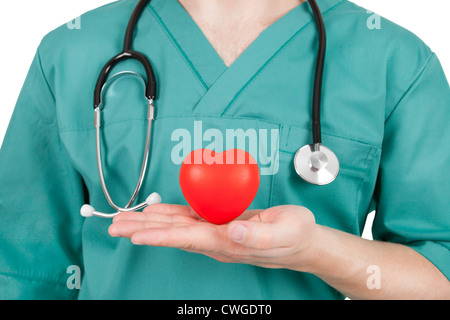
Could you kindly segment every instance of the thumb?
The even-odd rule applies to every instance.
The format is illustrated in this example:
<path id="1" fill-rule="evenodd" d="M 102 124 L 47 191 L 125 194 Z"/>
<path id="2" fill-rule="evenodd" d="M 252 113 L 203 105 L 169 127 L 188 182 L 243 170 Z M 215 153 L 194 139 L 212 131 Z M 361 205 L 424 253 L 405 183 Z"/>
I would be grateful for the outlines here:
<path id="1" fill-rule="evenodd" d="M 273 223 L 268 223 L 253 221 L 237 221 L 229 224 L 227 232 L 230 239 L 246 247 L 263 250 L 278 247 L 281 241 L 279 231 L 280 227 Z"/>

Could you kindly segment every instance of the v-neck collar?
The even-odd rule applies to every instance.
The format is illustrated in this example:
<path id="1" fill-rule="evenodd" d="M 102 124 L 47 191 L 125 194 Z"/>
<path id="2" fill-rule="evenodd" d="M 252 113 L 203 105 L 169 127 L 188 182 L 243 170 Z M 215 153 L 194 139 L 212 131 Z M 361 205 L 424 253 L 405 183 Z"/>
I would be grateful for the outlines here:
<path id="1" fill-rule="evenodd" d="M 224 114 L 228 106 L 239 93 L 290 40 L 307 25 L 314 20 L 314 15 L 307 1 L 296 7 L 280 18 L 264 30 L 236 60 L 228 68 L 190 15 L 177 0 L 152 0 L 149 5 L 150 9 L 176 45 L 205 88 L 205 94 L 193 110 L 197 114 Z M 318 4 L 323 14 L 345 0 L 317 0 Z"/>
<path id="2" fill-rule="evenodd" d="M 197 74 L 205 88 L 209 88 L 221 74 L 227 70 L 227 67 L 222 60 L 193 19 L 180 3 L 176 0 L 152 0 L 149 5 L 155 15 L 171 37 L 174 43 Z"/>

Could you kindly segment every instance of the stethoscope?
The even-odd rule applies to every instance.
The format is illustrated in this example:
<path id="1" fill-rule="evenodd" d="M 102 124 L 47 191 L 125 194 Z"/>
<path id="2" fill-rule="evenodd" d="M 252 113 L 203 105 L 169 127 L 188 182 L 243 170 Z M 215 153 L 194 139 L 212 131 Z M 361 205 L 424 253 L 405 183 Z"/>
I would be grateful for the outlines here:
<path id="1" fill-rule="evenodd" d="M 148 59 L 141 53 L 132 50 L 132 39 L 137 21 L 150 0 L 140 0 L 132 13 L 126 30 L 123 51 L 109 60 L 102 70 L 96 84 L 94 95 L 94 123 L 96 134 L 96 149 L 97 165 L 102 189 L 108 202 L 116 212 L 112 213 L 104 213 L 96 211 L 91 205 L 85 204 L 81 209 L 81 215 L 85 217 L 97 216 L 104 218 L 111 218 L 122 212 L 138 211 L 149 205 L 161 202 L 161 196 L 156 192 L 149 195 L 145 201 L 137 205 L 133 205 L 142 185 L 147 170 L 151 140 L 152 124 L 155 118 L 156 81 L 152 67 Z M 115 204 L 109 193 L 104 179 L 101 150 L 101 111 L 102 93 L 107 88 L 107 83 L 122 75 L 134 75 L 143 81 L 145 85 L 145 96 L 148 102 L 146 144 L 138 181 L 130 199 L 125 207 L 121 207 Z M 320 185 L 326 185 L 335 180 L 339 171 L 339 161 L 335 154 L 328 148 L 322 145 L 320 113 L 321 105 L 322 82 L 326 49 L 326 35 L 323 17 L 315 0 L 308 0 L 316 19 L 319 37 L 319 44 L 314 84 L 312 118 L 313 144 L 305 145 L 296 152 L 294 159 L 294 166 L 298 175 L 311 184 Z M 137 60 L 144 67 L 147 77 L 147 82 L 137 73 L 128 71 L 119 73 L 107 79 L 110 72 L 117 63 L 129 59 Z"/>

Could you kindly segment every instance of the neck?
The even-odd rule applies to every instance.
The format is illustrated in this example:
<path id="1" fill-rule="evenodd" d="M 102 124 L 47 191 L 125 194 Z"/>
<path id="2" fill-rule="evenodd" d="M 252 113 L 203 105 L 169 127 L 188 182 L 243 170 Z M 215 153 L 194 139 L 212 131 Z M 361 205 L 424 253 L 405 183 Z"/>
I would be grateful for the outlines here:
<path id="1" fill-rule="evenodd" d="M 189 13 L 195 16 L 199 19 L 213 23 L 218 23 L 224 20 L 234 18 L 232 19 L 242 18 L 248 20 L 252 20 L 261 24 L 269 25 L 300 4 L 307 0 L 178 0 Z"/>
<path id="2" fill-rule="evenodd" d="M 307 0 L 178 0 L 196 23 L 224 61 L 224 63 L 228 66 L 255 40 L 262 31 L 291 10 Z"/>

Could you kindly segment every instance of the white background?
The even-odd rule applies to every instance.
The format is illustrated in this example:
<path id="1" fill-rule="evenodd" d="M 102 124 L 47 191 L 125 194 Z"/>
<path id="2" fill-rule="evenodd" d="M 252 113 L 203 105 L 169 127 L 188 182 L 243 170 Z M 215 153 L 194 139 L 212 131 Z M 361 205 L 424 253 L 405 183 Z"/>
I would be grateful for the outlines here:
<path id="1" fill-rule="evenodd" d="M 111 0 L 36 0 L 7 1 L 2 0 L 0 4 L 0 37 L 1 41 L 0 56 L 0 141 L 2 141 L 19 93 L 36 50 L 43 36 L 50 31 L 90 10 L 107 3 L 112 2 Z M 448 78 L 450 77 L 450 43 L 449 39 L 450 23 L 450 0 L 354 0 L 353 2 L 370 10 L 408 29 L 417 35 L 436 52 L 444 67 Z M 370 228 L 366 228 L 363 237 L 370 238 Z M 371 219 L 369 219 L 367 227 L 370 227 Z"/>

